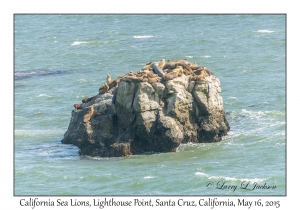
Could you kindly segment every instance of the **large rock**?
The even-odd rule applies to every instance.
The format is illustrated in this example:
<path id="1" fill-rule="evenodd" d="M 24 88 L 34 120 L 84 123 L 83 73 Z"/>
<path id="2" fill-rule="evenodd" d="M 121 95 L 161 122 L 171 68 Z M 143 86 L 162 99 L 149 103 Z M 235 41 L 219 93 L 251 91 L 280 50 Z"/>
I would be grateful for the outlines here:
<path id="1" fill-rule="evenodd" d="M 172 79 L 168 79 L 164 76 L 160 81 L 148 83 L 148 81 L 130 82 L 130 79 L 121 79 L 117 85 L 106 92 L 86 99 L 73 110 L 71 120 L 67 131 L 62 139 L 62 143 L 69 144 L 73 144 L 80 148 L 79 154 L 84 155 L 107 157 L 114 157 L 148 153 L 155 152 L 168 152 L 175 151 L 180 144 L 191 142 L 195 143 L 210 142 L 217 142 L 222 140 L 222 136 L 226 135 L 230 128 L 226 119 L 223 104 L 219 79 L 214 74 L 210 74 L 201 79 L 192 79 L 193 75 L 183 74 Z M 172 72 L 172 69 L 166 69 L 165 72 Z"/>

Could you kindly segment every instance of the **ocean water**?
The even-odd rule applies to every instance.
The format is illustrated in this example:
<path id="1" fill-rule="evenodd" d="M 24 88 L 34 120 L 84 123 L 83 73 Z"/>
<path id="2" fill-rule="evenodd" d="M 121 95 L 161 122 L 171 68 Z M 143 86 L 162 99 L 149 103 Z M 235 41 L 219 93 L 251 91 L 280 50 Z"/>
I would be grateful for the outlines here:
<path id="1" fill-rule="evenodd" d="M 14 19 L 14 195 L 200 195 L 286 195 L 286 15 L 21 15 L 15 14 Z M 61 144 L 61 140 L 68 127 L 74 103 L 80 103 L 84 97 L 96 95 L 100 86 L 105 80 L 107 72 L 114 78 L 131 70 L 138 71 L 147 61 L 157 61 L 163 58 L 167 60 L 187 59 L 209 69 L 220 79 L 224 106 L 231 129 L 221 142 L 209 144 L 193 144 L 181 145 L 176 153 L 165 153 L 114 158 L 98 158 L 78 155 L 78 147 Z"/>

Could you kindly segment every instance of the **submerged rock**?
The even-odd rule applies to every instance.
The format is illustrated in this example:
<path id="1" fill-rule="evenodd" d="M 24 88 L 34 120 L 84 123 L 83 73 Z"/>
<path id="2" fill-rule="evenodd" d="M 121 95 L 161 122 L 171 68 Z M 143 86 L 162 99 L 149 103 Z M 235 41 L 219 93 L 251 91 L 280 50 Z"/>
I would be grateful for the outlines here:
<path id="1" fill-rule="evenodd" d="M 74 104 L 75 109 L 72 111 L 72 115 L 68 129 L 61 142 L 65 144 L 73 144 L 79 147 L 79 154 L 83 155 L 107 157 L 116 157 L 140 154 L 152 152 L 173 152 L 180 144 L 189 142 L 198 143 L 222 141 L 222 136 L 226 135 L 230 128 L 225 116 L 219 79 L 211 72 L 204 67 L 198 66 L 183 60 L 166 62 L 163 60 L 154 64 L 148 63 L 138 72 L 130 72 L 111 81 L 110 76 L 106 83 L 101 86 L 98 95 L 91 97 L 84 98 L 81 104 Z"/>

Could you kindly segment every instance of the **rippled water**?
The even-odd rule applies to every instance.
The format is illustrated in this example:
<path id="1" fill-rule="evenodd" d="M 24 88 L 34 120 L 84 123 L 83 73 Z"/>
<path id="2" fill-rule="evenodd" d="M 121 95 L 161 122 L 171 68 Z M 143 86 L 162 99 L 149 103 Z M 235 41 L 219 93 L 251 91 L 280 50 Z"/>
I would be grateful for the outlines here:
<path id="1" fill-rule="evenodd" d="M 15 73 L 14 89 L 15 96 L 14 180 L 14 195 L 285 195 L 286 191 L 286 131 L 285 78 L 286 44 L 285 15 L 15 15 L 14 35 L 15 49 Z M 59 143 L 69 124 L 74 103 L 79 103 L 83 97 L 97 95 L 99 86 L 105 81 L 107 72 L 114 78 L 131 70 L 138 71 L 147 61 L 157 61 L 163 58 L 172 60 L 185 58 L 209 69 L 220 79 L 225 109 L 231 130 L 222 142 L 210 144 L 195 144 L 181 145 L 177 153 L 168 153 L 133 156 L 121 158 L 95 158 L 79 156 L 77 147 Z M 249 183 L 248 189 L 256 183 L 260 185 L 276 186 L 275 189 L 261 189 L 249 190 L 240 188 L 243 183 Z M 229 186 L 238 186 L 237 190 L 220 189 L 222 184 Z"/>

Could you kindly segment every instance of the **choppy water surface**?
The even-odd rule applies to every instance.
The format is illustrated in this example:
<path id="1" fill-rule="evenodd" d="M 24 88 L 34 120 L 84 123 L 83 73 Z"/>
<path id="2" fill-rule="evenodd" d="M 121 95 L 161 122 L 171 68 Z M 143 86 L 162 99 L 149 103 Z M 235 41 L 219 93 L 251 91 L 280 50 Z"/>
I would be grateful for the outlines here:
<path id="1" fill-rule="evenodd" d="M 15 15 L 15 73 L 14 89 L 15 95 L 14 181 L 15 187 L 15 195 L 286 195 L 286 168 L 285 73 L 285 44 L 285 15 Z M 169 153 L 134 156 L 119 158 L 95 158 L 78 156 L 78 147 L 59 143 L 67 129 L 74 103 L 79 103 L 83 97 L 96 95 L 99 87 L 104 81 L 108 72 L 114 78 L 130 70 L 137 71 L 148 61 L 157 61 L 163 58 L 172 60 L 185 58 L 209 69 L 220 79 L 225 109 L 231 130 L 222 142 L 211 144 L 195 144 L 181 145 L 177 153 Z M 270 186 L 270 189 L 252 189 L 255 184 Z M 237 190 L 224 189 L 225 185 L 237 186 Z M 248 190 L 240 187 L 248 182 Z"/>

